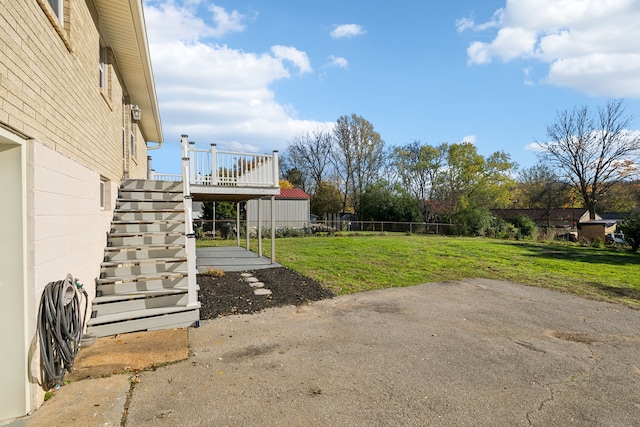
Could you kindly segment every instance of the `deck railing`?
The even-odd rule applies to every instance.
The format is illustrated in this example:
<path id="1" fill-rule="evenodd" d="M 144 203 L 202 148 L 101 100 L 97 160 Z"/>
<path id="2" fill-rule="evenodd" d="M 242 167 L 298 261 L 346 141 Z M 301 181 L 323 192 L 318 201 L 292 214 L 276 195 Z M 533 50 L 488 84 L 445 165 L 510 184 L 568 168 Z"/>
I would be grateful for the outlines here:
<path id="1" fill-rule="evenodd" d="M 211 144 L 211 149 L 196 149 L 194 142 L 189 142 L 190 181 L 192 185 L 254 187 L 275 187 L 279 186 L 278 159 L 278 152 L 274 150 L 273 155 L 243 153 L 227 151 L 218 151 L 215 144 Z"/>

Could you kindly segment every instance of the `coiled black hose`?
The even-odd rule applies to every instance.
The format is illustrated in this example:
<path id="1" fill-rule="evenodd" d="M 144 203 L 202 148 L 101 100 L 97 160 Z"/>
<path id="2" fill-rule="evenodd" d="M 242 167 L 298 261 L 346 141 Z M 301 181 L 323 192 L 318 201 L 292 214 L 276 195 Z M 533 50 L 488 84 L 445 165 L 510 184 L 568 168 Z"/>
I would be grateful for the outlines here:
<path id="1" fill-rule="evenodd" d="M 85 297 L 85 317 L 88 306 L 87 293 L 81 286 L 69 273 L 64 280 L 49 283 L 45 288 L 42 295 L 38 315 L 38 334 L 40 342 L 40 348 L 43 388 L 48 389 L 61 385 L 66 371 L 70 371 L 73 366 L 80 344 L 85 319 L 81 316 L 79 291 L 83 293 Z"/>

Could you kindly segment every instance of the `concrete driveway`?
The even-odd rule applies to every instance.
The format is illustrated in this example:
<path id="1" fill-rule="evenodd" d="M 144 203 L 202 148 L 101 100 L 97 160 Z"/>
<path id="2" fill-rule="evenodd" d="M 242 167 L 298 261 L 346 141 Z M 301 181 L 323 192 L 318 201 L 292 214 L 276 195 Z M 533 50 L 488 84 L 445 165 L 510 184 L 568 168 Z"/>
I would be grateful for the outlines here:
<path id="1" fill-rule="evenodd" d="M 255 314 L 216 319 L 188 332 L 192 354 L 188 360 L 141 374 L 133 392 L 127 416 L 126 426 L 528 426 L 640 426 L 640 311 L 538 288 L 486 280 L 468 280 L 356 294 L 318 302 L 301 308 L 286 307 Z"/>

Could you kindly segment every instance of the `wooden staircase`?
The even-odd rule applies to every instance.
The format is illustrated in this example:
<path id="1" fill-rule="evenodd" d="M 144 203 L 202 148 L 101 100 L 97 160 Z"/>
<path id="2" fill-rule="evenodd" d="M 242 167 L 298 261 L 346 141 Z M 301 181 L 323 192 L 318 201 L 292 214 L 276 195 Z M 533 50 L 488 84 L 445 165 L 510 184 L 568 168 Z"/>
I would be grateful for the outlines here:
<path id="1" fill-rule="evenodd" d="M 110 231 L 108 235 L 100 277 L 96 282 L 96 297 L 93 301 L 91 318 L 88 323 L 88 332 L 99 337 L 135 331 L 187 327 L 199 321 L 199 303 L 193 307 L 188 307 L 188 264 L 185 231 L 185 218 L 182 183 L 178 182 L 139 180 L 129 180 L 122 183 Z"/>

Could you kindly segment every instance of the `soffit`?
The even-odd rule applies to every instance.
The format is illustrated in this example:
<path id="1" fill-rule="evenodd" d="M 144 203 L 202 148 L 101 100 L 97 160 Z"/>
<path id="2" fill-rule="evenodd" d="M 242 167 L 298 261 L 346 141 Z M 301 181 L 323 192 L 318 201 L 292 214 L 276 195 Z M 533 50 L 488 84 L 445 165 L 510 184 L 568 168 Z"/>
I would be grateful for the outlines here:
<path id="1" fill-rule="evenodd" d="M 156 93 L 148 45 L 143 9 L 142 0 L 94 0 L 104 38 L 114 54 L 118 69 L 126 87 L 131 103 L 139 106 L 142 111 L 142 118 L 139 123 L 146 141 L 162 142 L 162 130 Z"/>

